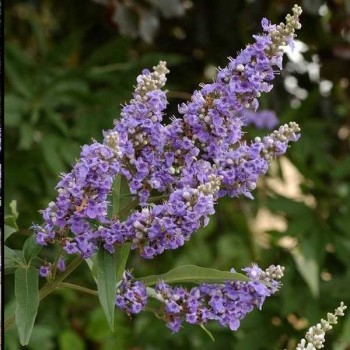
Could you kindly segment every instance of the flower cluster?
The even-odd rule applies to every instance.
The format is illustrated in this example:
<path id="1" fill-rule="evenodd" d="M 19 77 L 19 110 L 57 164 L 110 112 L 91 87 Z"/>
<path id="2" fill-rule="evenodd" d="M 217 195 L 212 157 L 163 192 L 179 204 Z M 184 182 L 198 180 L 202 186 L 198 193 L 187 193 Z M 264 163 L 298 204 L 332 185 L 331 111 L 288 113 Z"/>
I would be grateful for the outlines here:
<path id="1" fill-rule="evenodd" d="M 108 202 L 107 198 L 112 186 L 115 177 L 118 173 L 120 169 L 118 160 L 119 154 L 119 150 L 117 145 L 114 146 L 114 140 L 110 136 L 109 140 L 111 145 L 106 145 L 95 142 L 90 145 L 83 146 L 79 160 L 69 174 L 63 174 L 61 181 L 57 184 L 58 196 L 55 202 L 51 202 L 48 207 L 43 212 L 43 217 L 46 223 L 43 227 L 36 225 L 33 226 L 36 236 L 37 243 L 43 245 L 53 242 L 57 240 L 61 241 L 64 248 L 68 254 L 80 253 L 84 257 L 89 257 L 95 252 L 96 242 L 97 238 L 93 226 L 93 221 L 98 221 L 102 223 L 107 222 Z M 70 231 L 75 235 L 75 240 L 67 239 L 67 232 Z"/>
<path id="2" fill-rule="evenodd" d="M 94 254 L 100 245 L 112 253 L 116 246 L 129 242 L 146 258 L 151 258 L 169 249 L 175 249 L 183 245 L 197 229 L 207 224 L 216 202 L 222 196 L 236 197 L 242 195 L 253 198 L 251 192 L 255 189 L 258 179 L 267 172 L 270 161 L 286 152 L 289 143 L 298 141 L 300 128 L 294 123 L 287 124 L 262 139 L 258 138 L 250 142 L 245 140 L 243 128 L 247 122 L 245 115 L 247 109 L 257 110 L 260 93 L 271 91 L 274 76 L 282 67 L 283 46 L 293 44 L 294 31 L 300 28 L 299 18 L 302 8 L 294 6 L 292 15 L 287 15 L 285 24 L 272 25 L 264 18 L 262 22 L 263 34 L 254 36 L 255 41 L 239 53 L 235 59 L 231 58 L 227 66 L 219 71 L 214 83 L 202 85 L 200 90 L 195 91 L 190 101 L 179 106 L 180 118 L 173 117 L 167 126 L 163 121 L 163 115 L 167 105 L 166 92 L 161 89 L 165 86 L 167 70 L 165 62 L 161 62 L 150 71 L 145 69 L 138 78 L 133 97 L 122 109 L 121 119 L 117 120 L 113 129 L 104 132 L 103 143 L 95 142 L 83 147 L 79 159 L 71 172 L 63 175 L 57 186 L 58 196 L 43 212 L 44 224 L 33 226 L 38 244 L 44 245 L 58 241 L 68 254 L 80 254 L 84 259 Z M 108 213 L 109 198 L 117 174 L 127 179 L 131 194 L 138 199 L 140 207 L 132 212 L 124 222 Z M 149 203 L 151 193 L 162 196 L 164 200 L 161 204 Z"/>
<path id="3" fill-rule="evenodd" d="M 227 281 L 221 284 L 201 284 L 189 290 L 181 287 L 171 287 L 162 281 L 155 286 L 156 298 L 164 304 L 163 313 L 159 315 L 173 332 L 179 331 L 182 323 L 196 324 L 203 325 L 211 320 L 215 320 L 222 326 L 227 326 L 233 331 L 238 329 L 241 320 L 250 312 L 255 308 L 261 309 L 266 297 L 270 296 L 276 292 L 280 285 L 278 280 L 283 277 L 283 267 L 279 266 L 270 266 L 266 271 L 262 271 L 256 264 L 251 267 L 242 270 L 246 272 L 249 282 L 237 281 Z"/>
<path id="4" fill-rule="evenodd" d="M 125 271 L 123 275 L 122 279 L 119 285 L 118 285 L 115 302 L 116 306 L 130 314 L 136 314 L 143 310 L 147 303 L 147 297 L 146 288 L 143 283 L 137 281 L 133 281 L 130 272 Z"/>
<path id="5" fill-rule="evenodd" d="M 342 301 L 340 305 L 335 311 L 334 314 L 330 313 L 327 314 L 327 320 L 321 319 L 321 322 L 314 326 L 309 329 L 305 336 L 297 346 L 295 350 L 315 350 L 324 348 L 325 337 L 325 333 L 331 329 L 333 325 L 337 324 L 338 316 L 344 316 L 344 310 L 347 308 Z"/>
<path id="6" fill-rule="evenodd" d="M 98 249 L 103 248 L 110 253 L 127 242 L 144 258 L 151 259 L 167 250 L 180 248 L 200 228 L 207 225 L 219 198 L 224 196 L 235 197 L 242 195 L 251 198 L 259 178 L 267 172 L 271 160 L 285 153 L 290 142 L 296 142 L 300 136 L 300 129 L 296 123 L 285 124 L 265 137 L 247 140 L 243 128 L 253 121 L 252 114 L 261 121 L 255 123 L 258 128 L 263 125 L 274 126 L 278 118 L 257 111 L 260 94 L 271 91 L 273 78 L 282 68 L 283 45 L 292 45 L 296 29 L 300 28 L 299 18 L 301 11 L 300 6 L 294 6 L 292 15 L 286 16 L 286 23 L 272 25 L 266 19 L 262 20 L 263 34 L 253 36 L 255 41 L 240 52 L 236 58 L 230 58 L 227 66 L 219 70 L 216 78 L 212 84 L 202 84 L 189 101 L 178 106 L 179 117 L 164 118 L 167 103 L 166 93 L 163 89 L 168 71 L 164 61 L 153 67 L 153 71 L 145 70 L 139 75 L 131 101 L 123 106 L 120 119 L 116 120 L 113 128 L 103 132 L 103 141 L 83 146 L 79 158 L 70 173 L 63 175 L 56 187 L 58 195 L 43 212 L 44 225 L 33 225 L 37 243 L 43 245 L 58 242 L 67 254 L 79 254 L 84 259 L 91 257 Z M 204 283 L 188 289 L 179 286 L 171 287 L 160 280 L 153 289 L 134 279 L 129 271 L 125 271 L 116 288 L 115 306 L 131 314 L 136 314 L 145 309 L 149 296 L 161 301 L 162 306 L 157 313 L 173 332 L 177 332 L 183 322 L 202 325 L 211 320 L 236 331 L 241 320 L 255 308 L 261 309 L 265 299 L 275 293 L 280 286 L 279 280 L 283 275 L 283 267 L 271 266 L 265 271 L 254 265 L 243 270 L 248 277 L 247 281 L 232 280 L 213 284 Z M 126 217 L 110 210 L 110 199 L 117 176 L 126 180 L 135 204 Z M 59 259 L 56 264 L 45 263 L 39 270 L 40 276 L 49 278 L 65 268 L 63 259 Z M 162 203 L 153 199 L 160 198 Z M 165 124 L 164 119 L 171 121 Z"/>
<path id="7" fill-rule="evenodd" d="M 53 266 L 51 263 L 47 263 L 39 267 L 39 275 L 42 277 L 50 277 L 52 273 Z M 57 270 L 61 272 L 65 271 L 66 267 L 65 262 L 62 258 L 58 259 L 56 266 Z"/>

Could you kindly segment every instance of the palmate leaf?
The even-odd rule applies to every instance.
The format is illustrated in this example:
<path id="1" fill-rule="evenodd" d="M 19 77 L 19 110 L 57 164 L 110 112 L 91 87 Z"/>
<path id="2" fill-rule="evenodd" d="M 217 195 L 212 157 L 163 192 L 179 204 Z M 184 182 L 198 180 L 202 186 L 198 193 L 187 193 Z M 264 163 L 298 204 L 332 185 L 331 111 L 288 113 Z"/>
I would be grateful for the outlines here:
<path id="1" fill-rule="evenodd" d="M 38 270 L 34 266 L 30 266 L 27 268 L 18 268 L 15 273 L 15 288 L 16 310 L 15 314 L 16 318 L 16 323 L 18 331 L 20 342 L 23 346 L 28 344 L 33 328 L 39 303 L 39 296 L 38 283 L 39 279 Z"/>
<path id="2" fill-rule="evenodd" d="M 246 281 L 250 280 L 244 275 L 239 273 L 233 273 L 226 271 L 222 271 L 210 268 L 206 268 L 193 265 L 185 265 L 174 268 L 166 273 L 158 275 L 152 275 L 144 277 L 137 279 L 142 282 L 147 286 L 151 286 L 156 284 L 160 279 L 167 283 L 186 283 L 190 282 L 195 283 L 211 283 L 222 282 L 228 280 Z"/>

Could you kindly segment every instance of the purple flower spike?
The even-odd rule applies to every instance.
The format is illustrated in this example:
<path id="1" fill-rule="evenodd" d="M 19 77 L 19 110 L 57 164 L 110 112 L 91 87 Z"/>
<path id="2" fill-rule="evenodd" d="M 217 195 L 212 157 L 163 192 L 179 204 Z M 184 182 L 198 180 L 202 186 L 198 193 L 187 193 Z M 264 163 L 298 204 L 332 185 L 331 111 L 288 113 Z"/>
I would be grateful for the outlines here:
<path id="1" fill-rule="evenodd" d="M 179 331 L 183 321 L 192 324 L 204 324 L 211 320 L 216 320 L 220 325 L 229 327 L 233 331 L 237 330 L 240 325 L 240 321 L 250 312 L 256 308 L 261 309 L 265 299 L 275 293 L 280 286 L 279 279 L 283 278 L 283 272 L 284 268 L 280 266 L 271 266 L 265 271 L 261 270 L 257 265 L 252 265 L 254 266 L 243 269 L 250 279 L 248 282 L 236 281 L 227 281 L 221 284 L 202 284 L 189 290 L 179 287 L 171 287 L 162 281 L 157 284 L 155 288 L 159 300 L 162 300 L 164 304 L 164 313 L 163 318 L 166 322 L 168 328 L 175 332 Z"/>
<path id="2" fill-rule="evenodd" d="M 120 119 L 115 122 L 114 128 L 103 133 L 104 138 L 102 144 L 95 141 L 82 147 L 80 157 L 70 173 L 64 174 L 56 187 L 58 193 L 57 198 L 42 211 L 44 222 L 42 226 L 32 225 L 38 244 L 45 245 L 58 242 L 68 254 L 78 254 L 84 259 L 92 256 L 100 246 L 113 254 L 116 247 L 126 242 L 132 242 L 132 249 L 138 250 L 142 257 L 150 259 L 170 249 L 176 249 L 185 244 L 196 230 L 208 224 L 210 215 L 214 214 L 214 206 L 218 199 L 223 196 L 236 197 L 242 195 L 253 199 L 252 191 L 256 188 L 259 178 L 266 173 L 272 159 L 285 153 L 290 142 L 296 142 L 300 137 L 298 124 L 292 123 L 283 125 L 269 135 L 249 142 L 244 139 L 244 128 L 250 110 L 256 111 L 260 94 L 271 91 L 274 77 L 282 68 L 283 46 L 292 45 L 295 30 L 300 28 L 299 18 L 302 8 L 294 6 L 292 15 L 287 15 L 285 24 L 271 25 L 266 18 L 262 20 L 263 34 L 253 36 L 255 42 L 248 45 L 234 58 L 230 58 L 226 67 L 220 69 L 214 83 L 201 85 L 199 90 L 194 92 L 190 101 L 179 106 L 180 118 L 172 117 L 168 126 L 162 121 L 167 104 L 166 93 L 163 89 L 168 71 L 166 63 L 161 61 L 152 71 L 145 69 L 138 78 L 132 100 L 123 107 Z M 110 197 L 114 181 L 118 175 L 127 180 L 131 194 L 139 200 L 140 205 L 122 223 L 119 218 L 108 215 Z M 270 127 L 275 123 L 274 117 L 265 113 L 265 118 L 260 113 L 259 128 L 264 123 Z M 149 203 L 152 192 L 165 197 L 163 202 Z M 174 329 L 179 324 L 174 319 Z M 192 315 L 191 320 L 197 319 Z"/>

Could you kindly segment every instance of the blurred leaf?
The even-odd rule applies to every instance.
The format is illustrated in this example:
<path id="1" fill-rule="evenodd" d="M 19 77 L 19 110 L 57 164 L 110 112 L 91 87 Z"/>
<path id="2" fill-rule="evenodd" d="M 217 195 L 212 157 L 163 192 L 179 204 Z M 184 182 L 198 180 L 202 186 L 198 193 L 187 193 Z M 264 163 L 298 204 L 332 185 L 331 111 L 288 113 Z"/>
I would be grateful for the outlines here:
<path id="1" fill-rule="evenodd" d="M 39 302 L 39 296 L 38 283 L 39 277 L 37 269 L 32 266 L 25 268 L 18 268 L 15 273 L 15 296 L 17 305 L 15 314 L 16 316 L 16 323 L 21 345 L 28 345 L 37 313 Z"/>
<path id="2" fill-rule="evenodd" d="M 104 311 L 110 328 L 114 333 L 114 322 L 115 306 L 116 284 L 116 263 L 115 254 L 111 254 L 103 248 L 100 248 L 97 254 L 97 278 L 98 294 L 101 305 Z"/>
<path id="3" fill-rule="evenodd" d="M 71 141 L 72 142 L 61 143 L 60 146 L 59 151 L 62 158 L 68 164 L 72 165 L 79 155 L 80 149 L 80 147 L 78 143 Z"/>
<path id="4" fill-rule="evenodd" d="M 11 212 L 11 214 L 5 216 L 4 221 L 5 221 L 5 225 L 7 225 L 16 230 L 17 232 L 19 229 L 17 224 L 17 220 L 19 215 L 17 209 L 17 202 L 16 200 L 12 200 L 9 205 Z"/>
<path id="5" fill-rule="evenodd" d="M 134 67 L 134 66 L 131 62 L 128 62 L 124 63 L 118 63 L 105 65 L 103 66 L 93 67 L 88 71 L 87 75 L 89 79 L 102 80 L 105 78 L 108 80 L 110 79 L 110 74 L 113 73 L 128 70 Z"/>
<path id="6" fill-rule="evenodd" d="M 312 245 L 304 242 L 303 246 L 306 249 L 302 249 L 299 247 L 295 248 L 290 251 L 296 264 L 298 270 L 305 281 L 309 287 L 312 294 L 316 299 L 319 295 L 319 266 L 316 259 Z"/>
<path id="7" fill-rule="evenodd" d="M 343 261 L 343 263 L 349 267 L 350 265 L 350 258 L 349 260 L 350 252 L 350 242 L 349 238 L 338 236 L 340 235 L 336 235 L 335 238 L 335 250 L 338 258 Z"/>
<path id="8" fill-rule="evenodd" d="M 340 336 L 336 342 L 335 347 L 334 345 L 334 350 L 345 350 L 349 349 L 350 341 L 350 318 L 349 314 L 345 311 L 346 313 L 345 320 L 342 322 L 343 324 L 342 330 Z"/>
<path id="9" fill-rule="evenodd" d="M 101 350 L 118 349 L 127 349 L 130 347 L 126 345 L 132 337 L 132 331 L 127 323 L 125 323 L 125 315 L 121 312 L 116 312 L 115 323 L 115 328 L 119 331 L 116 333 L 112 333 L 110 331 L 103 312 L 101 308 L 94 309 L 89 315 L 87 325 L 85 330 L 87 338 L 101 345 Z"/>
<path id="10" fill-rule="evenodd" d="M 59 108 L 66 105 L 76 105 L 80 103 L 82 97 L 88 93 L 89 89 L 88 85 L 83 79 L 75 78 L 73 72 L 69 75 L 68 73 L 56 76 L 54 80 L 50 82 L 46 82 L 45 85 L 47 86 L 46 91 L 43 92 L 42 101 L 42 107 L 49 111 L 50 118 L 56 118 L 52 120 L 56 123 L 59 123 L 61 119 L 57 118 L 57 113 L 52 113 L 54 109 Z M 60 124 L 59 126 L 61 129 L 62 127 Z"/>
<path id="11" fill-rule="evenodd" d="M 6 45 L 5 56 L 6 65 L 4 66 L 6 77 L 9 81 L 16 92 L 24 97 L 31 97 L 31 89 L 27 77 L 26 73 L 31 70 L 32 63 L 21 50 L 14 45 L 10 44 L 11 45 Z"/>
<path id="12" fill-rule="evenodd" d="M 54 98 L 58 96 L 63 96 L 68 93 L 78 93 L 76 92 L 84 93 L 88 91 L 88 86 L 86 82 L 84 80 L 72 77 L 71 75 L 67 75 L 62 77 L 55 80 L 50 86 L 50 90 L 46 93 L 45 97 L 48 98 Z"/>
<path id="13" fill-rule="evenodd" d="M 337 232 L 338 230 L 343 233 L 344 237 L 348 237 L 349 240 L 350 238 L 350 232 L 348 228 L 350 227 L 350 217 L 348 213 L 348 212 L 345 211 L 345 212 L 341 214 L 340 213 L 332 219 L 335 224 Z M 350 206 L 347 207 L 350 208 Z"/>
<path id="14" fill-rule="evenodd" d="M 56 45 L 50 48 L 47 59 L 49 62 L 53 62 L 57 61 L 61 63 L 63 60 L 64 66 L 73 67 L 75 62 L 72 62 L 72 57 L 74 57 L 80 53 L 80 47 L 85 35 L 88 28 L 86 27 L 80 26 L 73 31 L 68 33 L 68 35 L 61 41 L 56 43 Z"/>
<path id="15" fill-rule="evenodd" d="M 51 135 L 43 135 L 43 140 L 42 138 L 41 146 L 46 163 L 49 167 L 53 174 L 58 174 L 62 172 L 65 168 L 64 164 L 60 155 L 60 153 L 58 150 L 60 146 L 61 141 L 59 138 L 50 136 Z"/>
<path id="16" fill-rule="evenodd" d="M 348 177 L 350 173 L 350 155 L 348 155 L 342 159 L 338 163 L 333 170 L 332 174 L 335 178 L 340 179 Z"/>
<path id="17" fill-rule="evenodd" d="M 100 68 L 95 66 L 111 65 L 115 65 L 115 63 L 124 65 L 128 65 L 130 62 L 123 62 L 127 60 L 128 54 L 130 47 L 130 42 L 128 39 L 121 37 L 117 37 L 100 46 L 88 57 L 84 61 L 84 66 L 88 69 L 95 70 L 93 69 Z"/>
<path id="18" fill-rule="evenodd" d="M 233 232 L 230 232 L 219 236 L 216 245 L 218 250 L 217 259 L 217 264 L 224 267 L 229 261 L 235 264 L 233 266 L 246 266 L 250 263 L 251 259 L 251 255 L 249 252 L 249 248 L 242 238 L 238 235 Z"/>
<path id="19" fill-rule="evenodd" d="M 19 129 L 20 133 L 20 141 L 18 147 L 18 149 L 23 150 L 29 150 L 31 147 L 33 142 L 33 138 L 34 132 L 33 126 L 28 123 L 24 122 L 23 121 L 20 125 Z"/>
<path id="20" fill-rule="evenodd" d="M 14 233 L 18 231 L 18 230 L 10 226 L 6 225 L 4 227 L 4 241 L 5 241 Z"/>
<path id="21" fill-rule="evenodd" d="M 38 244 L 37 245 L 36 239 L 34 235 L 32 235 L 28 237 L 24 244 L 23 249 L 25 259 L 28 265 L 29 263 L 30 265 L 31 260 L 40 253 L 40 252 L 42 248 L 43 247 Z"/>
<path id="22" fill-rule="evenodd" d="M 101 309 L 95 309 L 89 316 L 88 325 L 87 323 L 86 332 L 88 338 L 96 342 L 99 342 L 106 338 L 107 336 L 111 334 L 109 327 L 104 314 Z"/>
<path id="23" fill-rule="evenodd" d="M 17 95 L 11 93 L 7 93 L 4 100 L 5 114 L 4 123 L 6 127 L 15 127 L 19 126 L 24 114 L 27 110 L 27 103 L 25 99 Z"/>
<path id="24" fill-rule="evenodd" d="M 40 19 L 35 10 L 33 7 L 28 7 L 29 11 L 28 22 L 31 27 L 32 32 L 35 39 L 35 42 L 39 52 L 43 55 L 45 54 L 48 48 L 48 43 L 47 36 L 44 31 L 43 31 L 41 26 Z"/>
<path id="25" fill-rule="evenodd" d="M 11 210 L 11 212 L 14 216 L 16 220 L 17 219 L 19 215 L 18 211 L 17 210 L 17 202 L 16 200 L 12 200 L 9 205 Z"/>
<path id="26" fill-rule="evenodd" d="M 55 348 L 55 344 L 53 340 L 54 335 L 54 331 L 51 327 L 46 325 L 39 324 L 34 327 L 28 347 L 33 350 L 38 350 L 36 349 L 45 350 L 51 350 Z"/>
<path id="27" fill-rule="evenodd" d="M 239 273 L 233 273 L 226 271 L 221 271 L 214 269 L 201 267 L 193 265 L 185 265 L 174 268 L 166 273 L 159 275 L 154 275 L 138 278 L 138 280 L 142 281 L 146 286 L 150 286 L 156 284 L 160 279 L 167 283 L 178 283 L 182 282 L 184 283 L 188 282 L 199 283 L 211 283 L 220 282 L 228 280 L 248 281 L 249 279 L 245 276 Z"/>
<path id="28" fill-rule="evenodd" d="M 59 338 L 60 350 L 84 350 L 85 346 L 82 340 L 77 333 L 71 330 L 66 330 L 62 333 L 61 333 Z"/>
<path id="29" fill-rule="evenodd" d="M 66 137 L 69 137 L 68 127 L 66 123 L 64 121 L 62 114 L 56 113 L 52 111 L 50 111 L 47 115 L 50 120 L 54 126 L 56 126 L 59 131 Z"/>
<path id="30" fill-rule="evenodd" d="M 212 247 L 207 244 L 207 240 L 203 237 L 208 235 L 213 228 L 215 229 L 215 224 L 212 222 L 210 222 L 209 225 L 204 228 L 202 228 L 200 232 L 192 237 L 191 242 L 184 247 L 181 253 L 181 255 L 177 260 L 177 265 L 195 265 L 197 264 L 210 265 L 214 256 Z"/>

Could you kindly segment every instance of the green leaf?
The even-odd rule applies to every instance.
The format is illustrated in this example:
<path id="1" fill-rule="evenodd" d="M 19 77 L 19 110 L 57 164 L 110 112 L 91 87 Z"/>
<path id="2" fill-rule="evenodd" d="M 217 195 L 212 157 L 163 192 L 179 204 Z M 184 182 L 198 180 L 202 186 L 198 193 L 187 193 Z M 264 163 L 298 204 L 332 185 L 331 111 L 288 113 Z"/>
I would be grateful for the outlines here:
<path id="1" fill-rule="evenodd" d="M 32 125 L 26 122 L 22 122 L 19 127 L 20 136 L 20 140 L 18 145 L 18 149 L 21 150 L 26 150 L 26 151 L 30 150 L 34 141 L 34 129 Z"/>
<path id="2" fill-rule="evenodd" d="M 55 345 L 54 341 L 55 331 L 56 331 L 54 327 L 50 327 L 49 325 L 43 325 L 38 324 L 34 328 L 31 336 L 29 348 L 33 350 L 39 349 L 42 350 L 50 350 L 54 349 Z"/>
<path id="3" fill-rule="evenodd" d="M 16 200 L 12 200 L 9 205 L 11 210 L 11 212 L 14 216 L 17 219 L 19 215 L 17 209 L 17 202 Z"/>
<path id="4" fill-rule="evenodd" d="M 18 231 L 14 228 L 8 225 L 5 225 L 4 228 L 4 241 L 5 241 L 14 233 Z"/>
<path id="5" fill-rule="evenodd" d="M 120 198 L 121 182 L 122 178 L 121 175 L 118 175 L 115 180 L 113 185 L 112 200 L 112 216 L 114 216 L 118 214 L 120 210 Z"/>
<path id="6" fill-rule="evenodd" d="M 119 281 L 121 280 L 122 276 L 126 266 L 127 260 L 128 259 L 131 247 L 131 243 L 125 243 L 120 249 L 117 253 L 118 253 L 117 259 L 117 263 L 116 280 Z"/>
<path id="7" fill-rule="evenodd" d="M 348 346 L 350 343 L 350 316 L 348 313 L 346 317 L 347 318 L 343 321 L 343 325 L 342 330 L 334 347 L 334 350 L 346 350 Z"/>
<path id="8" fill-rule="evenodd" d="M 222 282 L 228 280 L 248 281 L 249 279 L 242 274 L 238 273 L 233 273 L 226 271 L 221 271 L 214 269 L 210 268 L 206 268 L 193 265 L 185 265 L 174 268 L 166 273 L 158 275 L 152 275 L 140 278 L 137 279 L 141 281 L 147 286 L 155 285 L 160 279 L 167 283 L 189 282 L 198 283 L 207 283 Z"/>
<path id="9" fill-rule="evenodd" d="M 132 209 L 133 209 L 139 204 L 137 199 L 130 193 L 129 185 L 127 180 L 125 177 L 121 176 L 119 194 L 119 205 L 118 203 L 119 209 L 117 213 L 117 214 L 120 220 L 124 220 L 127 216 L 129 216 Z M 118 200 L 117 196 L 112 196 L 113 206 L 114 204 L 114 200 Z"/>
<path id="10" fill-rule="evenodd" d="M 84 331 L 88 339 L 90 339 L 95 342 L 100 343 L 110 335 L 110 333 L 103 311 L 99 308 L 95 308 L 89 313 L 88 317 L 88 321 L 86 326 L 84 329 Z"/>
<path id="11" fill-rule="evenodd" d="M 46 113 L 47 117 L 54 125 L 65 137 L 69 137 L 69 135 L 68 128 L 66 123 L 62 117 L 62 115 L 51 110 Z M 68 146 L 70 146 L 70 143 L 68 143 Z M 61 150 L 59 147 L 59 151 Z"/>
<path id="12" fill-rule="evenodd" d="M 84 350 L 85 348 L 84 344 L 82 340 L 76 332 L 69 330 L 67 330 L 60 334 L 59 340 L 60 348 L 62 350 L 72 350 L 70 349 L 79 350 Z"/>
<path id="13" fill-rule="evenodd" d="M 93 256 L 93 257 L 85 259 L 85 261 L 89 268 L 91 272 L 92 276 L 96 283 L 96 285 L 98 284 L 97 277 L 96 256 Z"/>
<path id="14" fill-rule="evenodd" d="M 17 223 L 17 220 L 19 215 L 17 211 L 17 201 L 13 200 L 12 200 L 9 205 L 11 210 L 11 214 L 10 215 L 6 215 L 4 219 L 6 225 L 7 225 L 16 230 L 15 232 L 19 230 Z M 5 241 L 7 238 L 5 233 L 5 235 Z M 13 233 L 12 231 L 11 235 Z"/>
<path id="15" fill-rule="evenodd" d="M 14 273 L 19 266 L 25 266 L 22 260 L 23 251 L 19 250 L 14 250 L 6 246 L 4 246 L 4 254 L 5 260 L 4 258 L 5 268 L 5 275 L 9 274 Z"/>
<path id="16" fill-rule="evenodd" d="M 29 82 L 28 78 L 28 74 L 23 74 L 26 68 L 23 64 L 23 60 L 21 63 L 18 59 L 19 51 L 24 58 L 26 56 L 23 51 L 16 47 L 12 45 L 7 45 L 5 51 L 6 55 L 5 59 L 7 64 L 4 66 L 5 70 L 6 77 L 10 84 L 12 90 L 14 90 L 23 97 L 30 98 L 32 89 Z"/>
<path id="17" fill-rule="evenodd" d="M 121 175 L 118 175 L 114 180 L 112 196 L 111 200 L 112 202 L 112 206 L 111 215 L 112 217 L 117 215 L 120 213 L 122 200 L 121 191 L 125 184 Z M 117 250 L 115 254 L 117 257 L 117 262 L 116 281 L 121 280 L 123 272 L 124 272 L 130 251 L 131 245 L 130 243 L 125 243 L 121 248 Z M 131 198 L 127 198 L 127 202 L 130 202 Z"/>
<path id="18" fill-rule="evenodd" d="M 311 251 L 307 252 L 303 252 L 299 247 L 297 247 L 290 251 L 296 264 L 298 270 L 310 289 L 312 295 L 317 298 L 319 294 L 319 266 L 314 255 Z"/>
<path id="19" fill-rule="evenodd" d="M 17 220 L 15 216 L 11 214 L 12 215 L 7 215 L 4 217 L 4 221 L 6 225 L 10 226 L 10 227 L 15 229 L 16 231 L 20 231 L 19 230 L 16 220 Z"/>
<path id="20" fill-rule="evenodd" d="M 42 149 L 43 155 L 47 165 L 54 174 L 60 173 L 61 172 L 65 169 L 65 165 L 63 161 L 59 151 L 60 145 L 63 142 L 61 138 L 57 137 L 53 137 L 52 135 L 44 135 L 42 141 L 40 145 Z"/>
<path id="21" fill-rule="evenodd" d="M 29 237 L 28 237 L 24 244 L 23 248 L 24 256 L 26 263 L 29 264 L 33 258 L 39 254 L 42 248 L 42 246 L 38 245 L 34 236 L 32 235 Z"/>
<path id="22" fill-rule="evenodd" d="M 97 254 L 97 280 L 98 294 L 101 305 L 105 313 L 107 321 L 112 331 L 114 331 L 114 320 L 115 306 L 116 284 L 116 267 L 115 254 L 111 254 L 101 247 Z"/>
<path id="23" fill-rule="evenodd" d="M 83 63 L 87 70 L 89 69 L 94 70 L 94 68 L 100 68 L 95 66 L 108 65 L 122 62 L 123 65 L 127 62 L 128 54 L 130 47 L 130 39 L 123 37 L 113 37 L 113 39 L 109 41 L 105 44 L 100 45 L 98 50 L 94 50 L 92 54 L 85 59 Z"/>
<path id="24" fill-rule="evenodd" d="M 30 267 L 17 269 L 15 273 L 15 287 L 16 309 L 15 313 L 18 332 L 21 345 L 23 346 L 28 344 L 33 328 L 39 303 L 39 296 L 38 283 L 39 277 L 37 269 L 31 265 Z"/>
<path id="25" fill-rule="evenodd" d="M 8 93 L 7 92 L 6 97 L 4 103 L 5 110 L 4 117 L 5 115 L 4 122 L 6 127 L 18 127 L 26 111 L 27 105 L 27 103 L 25 99 L 17 95 Z"/>

